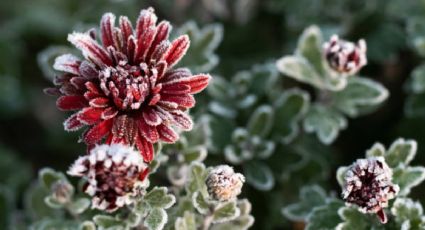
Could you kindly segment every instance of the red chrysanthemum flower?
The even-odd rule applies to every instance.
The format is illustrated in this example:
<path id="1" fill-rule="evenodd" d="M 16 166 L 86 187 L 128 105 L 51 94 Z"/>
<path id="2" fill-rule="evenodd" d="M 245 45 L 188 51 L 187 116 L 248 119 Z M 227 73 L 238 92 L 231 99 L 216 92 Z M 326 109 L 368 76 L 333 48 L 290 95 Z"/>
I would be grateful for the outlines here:
<path id="1" fill-rule="evenodd" d="M 120 16 L 118 28 L 115 24 L 115 16 L 108 12 L 102 17 L 100 25 L 101 45 L 97 42 L 93 30 L 86 33 L 72 33 L 67 37 L 70 42 L 82 51 L 85 61 L 70 54 L 63 55 L 57 58 L 54 65 L 55 69 L 64 72 L 62 76 L 57 76 L 54 82 L 57 87 L 46 89 L 47 93 L 60 96 L 57 101 L 57 107 L 62 111 L 78 110 L 64 122 L 65 130 L 72 131 L 88 126 L 87 130 L 83 135 L 82 140 L 90 146 L 99 143 L 106 137 L 106 143 L 121 143 L 129 145 L 135 145 L 146 161 L 151 161 L 153 157 L 153 144 L 160 140 L 170 143 L 174 142 L 180 137 L 173 127 L 179 128 L 186 131 L 192 129 L 192 121 L 185 111 L 195 105 L 193 94 L 200 93 L 208 84 L 211 77 L 207 74 L 192 75 L 187 68 L 171 69 L 183 57 L 187 50 L 190 42 L 187 35 L 183 35 L 171 42 L 167 39 L 171 28 L 169 22 L 163 21 L 156 25 L 157 19 L 153 9 L 149 8 L 141 11 L 135 30 L 127 17 Z"/>

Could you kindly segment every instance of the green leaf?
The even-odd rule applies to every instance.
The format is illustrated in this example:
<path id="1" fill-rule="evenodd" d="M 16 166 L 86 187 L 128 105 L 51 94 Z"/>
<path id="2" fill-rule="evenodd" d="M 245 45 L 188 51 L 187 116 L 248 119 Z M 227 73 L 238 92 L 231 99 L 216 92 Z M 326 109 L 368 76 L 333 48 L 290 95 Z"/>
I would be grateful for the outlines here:
<path id="1" fill-rule="evenodd" d="M 424 93 L 425 91 L 425 64 L 422 64 L 414 69 L 412 72 L 411 77 L 410 88 L 415 94 Z"/>
<path id="2" fill-rule="evenodd" d="M 196 210 L 200 213 L 204 215 L 208 214 L 210 210 L 210 206 L 205 197 L 199 192 L 195 192 L 192 196 L 192 203 Z"/>
<path id="3" fill-rule="evenodd" d="M 47 217 L 56 218 L 60 218 L 64 214 L 63 210 L 55 210 L 46 205 L 45 200 L 44 202 L 45 197 L 49 195 L 49 191 L 44 186 L 39 183 L 36 183 L 31 185 L 28 189 L 25 194 L 25 201 L 24 203 L 26 212 L 29 216 L 32 221 L 40 220 Z"/>
<path id="4" fill-rule="evenodd" d="M 120 220 L 115 217 L 110 216 L 106 215 L 97 215 L 93 217 L 93 220 L 96 224 L 98 226 L 106 229 L 111 228 L 117 229 L 121 229 L 125 228 L 123 226 L 124 223 Z"/>
<path id="5" fill-rule="evenodd" d="M 324 190 L 320 187 L 316 185 L 311 186 L 307 186 L 302 188 L 300 194 L 300 202 L 292 204 L 282 209 L 282 212 L 285 217 L 293 221 L 305 221 L 310 213 L 314 208 L 325 204 L 326 200 L 326 194 Z"/>
<path id="6" fill-rule="evenodd" d="M 322 51 L 322 35 L 320 29 L 316 26 L 311 26 L 305 29 L 303 33 L 299 39 L 297 47 L 296 54 L 305 58 L 314 68 L 320 75 L 326 75 L 324 67 L 324 61 Z"/>
<path id="7" fill-rule="evenodd" d="M 265 164 L 258 161 L 250 161 L 245 163 L 243 168 L 244 170 L 244 175 L 246 176 L 247 182 L 258 190 L 267 191 L 273 188 L 275 183 L 275 180 L 272 172 L 270 168 Z"/>
<path id="8" fill-rule="evenodd" d="M 80 227 L 78 222 L 74 220 L 70 220 L 54 219 L 47 218 L 37 222 L 31 225 L 32 226 L 28 229 L 35 230 L 62 230 L 79 229 L 79 227 Z"/>
<path id="9" fill-rule="evenodd" d="M 264 105 L 259 107 L 253 112 L 253 113 L 250 118 L 248 124 L 248 132 L 252 135 L 256 135 L 261 137 L 265 137 L 269 132 L 271 129 L 273 125 L 274 113 L 274 111 L 272 107 L 268 105 Z"/>
<path id="10" fill-rule="evenodd" d="M 279 71 L 284 74 L 301 82 L 313 85 L 315 87 L 320 88 L 324 88 L 322 79 L 320 75 L 316 72 L 312 66 L 308 61 L 308 60 L 303 57 L 299 56 L 285 56 L 278 60 L 276 64 Z"/>
<path id="11" fill-rule="evenodd" d="M 194 192 L 199 191 L 205 196 L 207 196 L 207 188 L 205 182 L 207 176 L 207 172 L 205 167 L 206 166 L 201 163 L 192 163 L 190 167 L 190 173 L 187 185 L 186 184 L 186 189 L 189 194 L 193 194 Z"/>
<path id="12" fill-rule="evenodd" d="M 240 211 L 238 207 L 237 206 L 235 201 L 231 201 L 229 202 L 221 203 L 217 205 L 214 211 L 213 216 L 213 223 L 221 223 L 226 222 L 232 220 L 236 218 L 240 215 Z"/>
<path id="13" fill-rule="evenodd" d="M 79 229 L 80 230 L 96 230 L 96 227 L 94 223 L 90 221 L 84 221 L 84 222 L 80 224 Z"/>
<path id="14" fill-rule="evenodd" d="M 400 166 L 398 167 L 393 169 L 393 183 L 394 183 L 400 186 L 399 196 L 405 196 L 409 194 L 411 189 L 412 188 L 420 184 L 425 178 L 425 167 L 420 166 L 414 167 L 406 167 Z"/>
<path id="15" fill-rule="evenodd" d="M 380 143 L 375 143 L 370 149 L 366 151 L 366 157 L 384 157 L 385 159 L 386 150 L 384 146 Z"/>
<path id="16" fill-rule="evenodd" d="M 56 209 L 60 209 L 64 207 L 62 203 L 60 203 L 55 199 L 51 196 L 46 196 L 44 200 L 47 206 L 49 206 L 51 208 Z"/>
<path id="17" fill-rule="evenodd" d="M 393 168 L 401 164 L 407 165 L 412 161 L 416 154 L 417 148 L 417 142 L 413 140 L 405 140 L 401 138 L 395 141 L 391 146 L 387 152 L 385 156 L 385 159 L 388 165 Z"/>
<path id="18" fill-rule="evenodd" d="M 313 208 L 307 218 L 307 223 L 306 230 L 333 230 L 341 221 L 341 217 L 337 214 L 339 209 L 345 205 L 341 200 L 333 199 L 324 205 Z"/>
<path id="19" fill-rule="evenodd" d="M 352 207 L 341 207 L 338 211 L 339 216 L 342 218 L 343 222 L 337 225 L 336 229 L 341 230 L 371 230 L 373 225 L 381 225 L 378 221 L 377 217 L 370 214 L 366 214 L 359 212 L 356 208 Z"/>
<path id="20" fill-rule="evenodd" d="M 308 110 L 310 103 L 310 99 L 309 94 L 304 91 L 297 89 L 291 89 L 285 91 L 275 102 L 274 106 L 275 108 L 275 120 L 273 125 L 273 129 L 274 135 L 280 137 L 284 143 L 289 143 L 297 136 L 299 132 L 299 128 L 298 123 Z"/>
<path id="21" fill-rule="evenodd" d="M 349 167 L 342 166 L 338 168 L 337 171 L 336 175 L 337 179 L 338 182 L 341 187 L 344 186 L 345 182 L 345 176 L 349 168 Z"/>
<path id="22" fill-rule="evenodd" d="M 187 67 L 196 73 L 204 72 L 208 72 L 212 70 L 219 62 L 219 57 L 214 53 L 217 48 L 222 40 L 223 32 L 223 27 L 219 24 L 211 24 L 206 26 L 200 29 L 193 20 L 185 24 L 178 30 L 178 34 L 187 34 L 191 40 L 190 48 L 185 56 L 181 61 L 179 65 Z"/>
<path id="23" fill-rule="evenodd" d="M 66 178 L 64 174 L 59 172 L 57 172 L 52 169 L 48 168 L 44 168 L 39 171 L 39 179 L 44 187 L 49 190 L 51 189 L 52 185 L 56 182 L 60 180 L 66 180 Z"/>
<path id="24" fill-rule="evenodd" d="M 9 188 L 4 186 L 0 184 L 0 226 L 2 226 L 6 229 L 8 229 L 11 227 L 10 224 L 10 219 L 13 212 L 14 207 L 13 206 L 13 199 L 12 194 Z"/>
<path id="25" fill-rule="evenodd" d="M 176 219 L 175 226 L 175 230 L 196 230 L 196 223 L 195 216 L 194 214 L 189 212 L 185 212 L 183 217 L 180 217 Z"/>
<path id="26" fill-rule="evenodd" d="M 422 229 L 425 225 L 425 216 L 423 216 L 423 208 L 420 202 L 415 202 L 408 198 L 397 198 L 393 204 L 392 209 L 391 207 L 391 212 L 399 226 L 404 226 L 399 229 L 406 229 L 417 230 Z"/>
<path id="27" fill-rule="evenodd" d="M 162 230 L 167 222 L 167 218 L 168 220 L 167 214 L 164 209 L 158 208 L 153 208 L 150 212 L 148 216 L 146 218 L 144 222 L 144 225 L 150 230 Z"/>
<path id="28" fill-rule="evenodd" d="M 328 108 L 319 105 L 315 105 L 310 108 L 304 120 L 303 126 L 305 131 L 309 133 L 315 132 L 320 141 L 325 144 L 331 144 L 336 139 L 338 135 L 340 130 L 347 128 L 347 122 L 346 118 L 339 113 Z"/>
<path id="29" fill-rule="evenodd" d="M 211 230 L 246 230 L 250 228 L 253 224 L 254 223 L 254 219 L 253 216 L 249 215 L 243 215 L 245 216 L 240 216 L 235 219 L 232 220 L 227 222 L 216 224 L 214 224 L 211 228 Z"/>
<path id="30" fill-rule="evenodd" d="M 152 208 L 160 208 L 167 209 L 171 207 L 176 201 L 174 195 L 168 194 L 168 189 L 165 187 L 154 187 L 152 190 L 147 193 L 144 197 L 144 201 L 148 203 Z"/>
<path id="31" fill-rule="evenodd" d="M 78 198 L 76 199 L 70 203 L 67 207 L 70 212 L 76 215 L 83 213 L 84 211 L 88 209 L 91 203 L 89 199 L 87 198 Z"/>
<path id="32" fill-rule="evenodd" d="M 200 146 L 195 146 L 184 150 L 183 158 L 184 156 L 184 161 L 189 164 L 192 162 L 200 162 L 204 160 L 207 156 L 207 150 L 205 146 L 199 145 Z"/>
<path id="33" fill-rule="evenodd" d="M 366 78 L 356 77 L 349 77 L 347 86 L 343 90 L 336 92 L 331 96 L 334 98 L 334 105 L 337 109 L 351 117 L 357 117 L 363 113 L 370 112 L 371 108 L 375 107 L 381 103 L 388 98 L 389 94 L 388 90 L 383 86 L 379 83 L 372 80 Z"/>

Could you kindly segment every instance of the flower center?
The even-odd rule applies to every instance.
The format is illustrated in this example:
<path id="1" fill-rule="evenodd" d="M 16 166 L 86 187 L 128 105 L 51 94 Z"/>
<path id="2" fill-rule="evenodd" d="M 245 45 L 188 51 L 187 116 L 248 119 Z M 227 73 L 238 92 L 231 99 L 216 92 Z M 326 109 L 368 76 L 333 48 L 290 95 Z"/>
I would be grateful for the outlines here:
<path id="1" fill-rule="evenodd" d="M 158 73 L 157 68 L 150 68 L 147 64 L 142 63 L 138 66 L 132 66 L 125 62 L 121 62 L 115 67 L 108 67 L 101 71 L 100 76 L 100 86 L 105 95 L 108 96 L 119 110 L 138 110 L 146 102 L 151 105 L 156 104 L 159 100 L 159 92 L 161 88 L 161 85 L 156 85 Z"/>

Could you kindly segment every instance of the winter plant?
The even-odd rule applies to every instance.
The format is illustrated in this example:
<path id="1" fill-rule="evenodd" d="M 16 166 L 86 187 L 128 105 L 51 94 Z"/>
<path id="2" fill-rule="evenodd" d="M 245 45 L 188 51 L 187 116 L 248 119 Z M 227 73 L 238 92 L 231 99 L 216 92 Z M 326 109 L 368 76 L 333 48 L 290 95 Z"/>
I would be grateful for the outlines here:
<path id="1" fill-rule="evenodd" d="M 310 230 L 425 229 L 422 189 L 425 176 L 424 157 L 420 154 L 425 142 L 423 129 L 425 110 L 425 7 L 421 1 L 362 1 L 256 0 L 148 1 L 144 3 L 128 0 L 88 1 L 82 9 L 76 2 L 37 0 L 34 10 L 21 3 L 0 3 L 0 14 L 20 14 L 0 29 L 0 90 L 7 96 L 0 98 L 0 118 L 25 117 L 16 124 L 26 133 L 20 133 L 35 149 L 22 147 L 37 164 L 33 165 L 20 157 L 18 151 L 0 141 L 0 229 L 66 230 L 127 229 L 160 230 L 164 229 L 187 230 L 306 229 Z M 44 75 L 46 96 L 16 76 L 31 75 L 36 70 Z M 26 64 L 27 54 L 22 52 L 25 35 L 30 37 L 29 47 L 44 41 L 43 47 L 32 60 L 39 68 Z M 48 141 L 42 145 L 37 133 L 27 131 L 35 122 Z M 14 139 L 15 126 L 5 125 L 5 140 Z M 42 161 L 37 161 L 41 145 L 48 152 Z M 14 11 L 1 11 L 3 4 Z M 15 62 L 27 67 L 17 69 Z M 37 174 L 32 172 L 31 167 L 39 169 Z"/>

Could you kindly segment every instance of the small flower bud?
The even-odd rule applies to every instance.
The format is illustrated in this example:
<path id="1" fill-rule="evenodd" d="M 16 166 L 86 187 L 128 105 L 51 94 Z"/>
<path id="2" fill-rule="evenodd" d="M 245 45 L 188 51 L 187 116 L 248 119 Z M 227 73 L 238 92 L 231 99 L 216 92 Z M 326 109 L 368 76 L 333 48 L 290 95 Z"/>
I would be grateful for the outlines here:
<path id="1" fill-rule="evenodd" d="M 70 202 L 74 192 L 74 189 L 70 183 L 66 181 L 60 180 L 53 184 L 51 188 L 52 192 L 52 196 L 58 203 L 63 204 Z"/>
<path id="2" fill-rule="evenodd" d="M 382 223 L 387 223 L 387 218 L 383 208 L 388 207 L 388 201 L 396 196 L 399 190 L 399 186 L 392 183 L 392 171 L 386 163 L 383 157 L 373 157 L 375 158 L 361 159 L 357 160 L 348 170 L 345 176 L 345 183 L 342 194 L 343 198 L 349 205 L 354 204 L 358 206 L 359 211 L 366 213 L 376 213 Z"/>
<path id="3" fill-rule="evenodd" d="M 212 169 L 207 177 L 206 181 L 208 192 L 213 199 L 220 201 L 226 201 L 234 199 L 241 193 L 241 189 L 245 181 L 245 177 L 239 173 L 235 173 L 232 167 L 225 165 L 220 165 Z"/>
<path id="4" fill-rule="evenodd" d="M 112 212 L 123 206 L 128 205 L 134 202 L 134 198 L 143 194 L 148 184 L 148 180 L 145 179 L 148 168 L 141 155 L 131 147 L 120 144 L 102 145 L 96 147 L 91 150 L 89 155 L 81 157 L 71 166 L 68 172 L 69 175 L 82 177 L 87 180 L 83 188 L 86 193 L 93 197 L 91 207 Z"/>
<path id="5" fill-rule="evenodd" d="M 361 68 L 367 64 L 366 51 L 366 44 L 363 39 L 359 40 L 356 44 L 348 41 L 340 40 L 337 35 L 333 35 L 330 40 L 324 44 L 324 53 L 328 63 L 331 68 L 340 73 L 345 73 L 351 75 L 357 73 Z"/>

